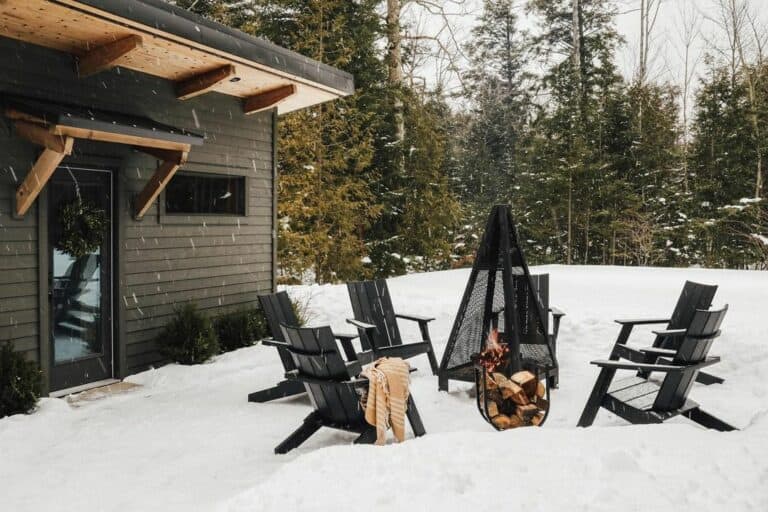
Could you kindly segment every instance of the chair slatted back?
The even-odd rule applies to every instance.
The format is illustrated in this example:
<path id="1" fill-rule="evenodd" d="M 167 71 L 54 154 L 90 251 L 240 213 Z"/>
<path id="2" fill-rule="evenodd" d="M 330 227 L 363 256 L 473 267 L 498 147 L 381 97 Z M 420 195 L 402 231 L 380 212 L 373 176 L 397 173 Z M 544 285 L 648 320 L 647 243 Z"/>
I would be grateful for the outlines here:
<path id="1" fill-rule="evenodd" d="M 361 344 L 366 351 L 374 347 L 379 348 L 403 344 L 386 280 L 381 279 L 373 281 L 350 282 L 347 285 L 354 316 L 356 320 L 371 324 L 376 326 L 376 332 L 372 334 L 372 340 L 365 333 L 361 337 Z"/>
<path id="2" fill-rule="evenodd" d="M 530 274 L 531 280 L 533 287 L 533 296 L 538 298 L 543 314 L 542 322 L 544 331 L 543 333 L 537 333 L 525 331 L 521 342 L 526 343 L 540 344 L 544 342 L 544 338 L 535 334 L 542 334 L 546 335 L 549 331 L 549 274 Z M 528 325 L 536 325 L 536 310 L 529 302 L 531 295 L 526 292 L 528 286 L 528 282 L 524 275 L 513 276 L 513 284 L 518 301 L 518 311 L 524 319 Z M 498 319 L 498 328 L 503 331 L 504 327 L 503 314 Z"/>
<path id="3" fill-rule="evenodd" d="M 290 346 L 289 351 L 300 374 L 320 380 L 328 381 L 328 384 L 317 383 L 305 384 L 313 404 L 320 415 L 327 421 L 341 425 L 357 425 L 365 422 L 358 395 L 352 386 L 341 386 L 331 383 L 350 380 L 355 375 L 350 375 L 330 327 L 308 328 L 291 327 L 283 324 L 281 328 L 284 339 Z"/>
<path id="4" fill-rule="evenodd" d="M 543 325 L 545 340 L 549 330 L 549 274 L 530 274 L 531 282 L 533 286 L 533 292 L 532 296 L 538 298 L 543 316 L 541 320 Z M 535 308 L 530 307 L 525 309 L 528 317 L 528 324 L 536 325 L 536 320 L 533 315 L 536 314 Z M 523 299 L 529 298 L 529 294 L 517 294 Z M 527 286 L 526 279 L 517 279 L 516 282 L 521 282 Z M 534 337 L 537 339 L 529 342 L 536 342 L 542 338 Z"/>
<path id="5" fill-rule="evenodd" d="M 259 300 L 273 338 L 278 341 L 286 342 L 281 329 L 282 324 L 298 327 L 299 323 L 294 311 L 288 294 L 284 291 L 277 293 L 257 296 Z M 296 368 L 293 362 L 291 355 L 284 349 L 278 347 L 278 353 L 281 359 L 283 366 L 286 371 L 291 371 Z"/>
<path id="6" fill-rule="evenodd" d="M 265 316 L 273 338 L 279 341 L 286 341 L 281 330 L 281 324 L 298 327 L 299 323 L 292 306 L 289 296 L 284 290 L 273 294 L 263 295 L 259 295 L 258 298 Z"/>
<path id="7" fill-rule="evenodd" d="M 717 290 L 717 285 L 710 285 L 698 283 L 690 281 L 686 281 L 666 329 L 688 329 L 691 324 L 697 311 L 709 309 L 711 305 Z M 673 349 L 677 348 L 674 339 L 670 338 L 657 337 L 653 346 Z"/>
<path id="8" fill-rule="evenodd" d="M 728 308 L 726 306 L 719 310 L 697 310 L 694 314 L 686 334 L 682 339 L 673 360 L 673 364 L 695 364 L 705 360 L 713 342 L 721 334 L 719 330 Z M 667 373 L 661 385 L 653 406 L 654 410 L 666 411 L 680 408 L 685 402 L 699 370 L 687 370 L 687 371 Z"/>

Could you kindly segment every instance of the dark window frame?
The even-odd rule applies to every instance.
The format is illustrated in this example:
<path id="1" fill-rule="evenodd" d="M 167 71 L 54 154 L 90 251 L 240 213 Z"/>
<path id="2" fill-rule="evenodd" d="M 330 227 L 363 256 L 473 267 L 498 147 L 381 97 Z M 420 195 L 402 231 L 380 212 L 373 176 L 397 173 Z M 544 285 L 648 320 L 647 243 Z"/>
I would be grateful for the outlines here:
<path id="1" fill-rule="evenodd" d="M 242 174 L 235 174 L 211 172 L 195 171 L 179 171 L 174 177 L 179 176 L 183 177 L 187 176 L 194 177 L 214 179 L 235 179 L 241 181 L 243 198 L 242 208 L 241 212 L 184 212 L 168 211 L 167 206 L 167 193 L 169 188 L 173 182 L 173 178 L 164 189 L 159 201 L 159 212 L 161 220 L 166 219 L 171 223 L 182 220 L 186 218 L 195 218 L 206 217 L 212 219 L 231 220 L 247 218 L 249 215 L 249 203 L 250 177 Z"/>

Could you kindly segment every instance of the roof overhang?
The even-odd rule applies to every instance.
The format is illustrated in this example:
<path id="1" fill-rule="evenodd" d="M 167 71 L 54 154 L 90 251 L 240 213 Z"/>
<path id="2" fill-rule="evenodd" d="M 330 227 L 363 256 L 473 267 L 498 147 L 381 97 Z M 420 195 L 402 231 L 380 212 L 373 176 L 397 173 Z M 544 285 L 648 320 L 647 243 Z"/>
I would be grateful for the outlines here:
<path id="1" fill-rule="evenodd" d="M 57 167 L 67 155 L 71 154 L 76 140 L 90 140 L 128 145 L 157 158 L 160 162 L 155 172 L 145 185 L 143 190 L 134 199 L 134 216 L 141 219 L 176 172 L 186 162 L 191 146 L 203 144 L 203 136 L 141 117 L 120 113 L 59 104 L 28 98 L 7 96 L 2 98 L 2 110 L 5 117 L 12 120 L 17 135 L 42 148 L 42 152 L 16 191 L 15 215 L 20 218 L 27 212 L 41 192 Z"/>
<path id="2" fill-rule="evenodd" d="M 118 66 L 173 81 L 179 101 L 212 91 L 241 98 L 245 114 L 276 107 L 281 114 L 353 94 L 355 82 L 350 74 L 270 43 L 205 19 L 160 0 L 7 0 L 0 3 L 0 35 L 68 53 L 76 57 L 75 72 L 84 77 Z"/>

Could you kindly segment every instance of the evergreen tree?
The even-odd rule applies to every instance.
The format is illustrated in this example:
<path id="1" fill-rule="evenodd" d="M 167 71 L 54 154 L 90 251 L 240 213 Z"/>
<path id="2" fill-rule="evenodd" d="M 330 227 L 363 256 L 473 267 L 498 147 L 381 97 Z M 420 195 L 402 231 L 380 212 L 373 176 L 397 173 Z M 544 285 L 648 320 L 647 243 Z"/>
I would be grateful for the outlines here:
<path id="1" fill-rule="evenodd" d="M 269 0 L 257 10 L 259 33 L 274 42 L 317 60 L 352 73 L 356 80 L 356 92 L 353 96 L 283 116 L 279 123 L 279 259 L 284 279 L 296 279 L 309 269 L 318 282 L 356 279 L 362 276 L 366 251 L 364 232 L 381 211 L 369 186 L 371 164 L 374 148 L 377 90 L 383 77 L 383 67 L 376 54 L 376 40 L 380 32 L 375 1 L 365 0 L 359 2 L 299 0 Z"/>
<path id="2" fill-rule="evenodd" d="M 764 201 L 754 198 L 754 169 L 757 158 L 753 127 L 748 121 L 751 113 L 746 81 L 743 74 L 733 75 L 729 67 L 719 65 L 710 58 L 708 74 L 702 77 L 697 98 L 690 163 L 694 193 L 691 214 L 696 220 L 691 230 L 692 243 L 695 247 L 697 259 L 705 265 L 744 268 L 766 263 L 762 238 L 768 230 L 766 213 L 768 206 Z M 768 112 L 757 111 L 757 120 L 763 134 L 768 127 Z M 764 105 L 768 99 L 768 91 L 760 89 L 760 103 Z M 759 73 L 768 73 L 768 69 L 762 69 Z M 767 139 L 760 144 L 765 147 Z"/>
<path id="3" fill-rule="evenodd" d="M 526 190 L 538 190 L 537 197 L 544 197 L 529 208 L 546 209 L 529 215 L 542 221 L 550 220 L 536 230 L 545 234 L 529 232 L 529 236 L 544 248 L 545 255 L 560 261 L 590 263 L 604 260 L 609 243 L 605 227 L 613 222 L 616 209 L 624 207 L 615 204 L 624 187 L 616 188 L 614 179 L 618 172 L 616 157 L 610 150 L 626 130 L 627 115 L 621 109 L 623 85 L 613 63 L 615 48 L 621 40 L 613 25 L 613 13 L 607 0 L 582 0 L 578 2 L 563 0 L 532 0 L 529 5 L 532 12 L 540 17 L 542 30 L 536 44 L 541 55 L 548 59 L 549 67 L 544 77 L 544 86 L 548 95 L 548 107 L 536 122 L 536 131 L 529 152 L 531 158 L 527 174 L 530 182 Z"/>
<path id="4" fill-rule="evenodd" d="M 521 201 L 515 191 L 521 141 L 525 134 L 531 107 L 530 77 L 524 70 L 528 43 L 517 27 L 516 2 L 512 0 L 484 0 L 483 10 L 466 49 L 471 60 L 470 68 L 464 77 L 473 114 L 466 134 L 464 156 L 467 165 L 459 171 L 463 190 L 461 198 L 465 208 L 465 222 L 473 226 L 476 233 L 481 230 L 490 204 L 511 203 L 516 207 Z"/>

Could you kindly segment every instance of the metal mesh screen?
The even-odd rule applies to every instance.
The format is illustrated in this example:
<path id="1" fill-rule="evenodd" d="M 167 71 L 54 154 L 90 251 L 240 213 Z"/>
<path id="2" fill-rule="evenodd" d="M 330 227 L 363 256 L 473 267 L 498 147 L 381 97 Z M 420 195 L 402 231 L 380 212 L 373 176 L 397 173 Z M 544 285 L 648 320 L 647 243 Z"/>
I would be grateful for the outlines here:
<path id="1" fill-rule="evenodd" d="M 490 330 L 498 326 L 502 341 L 508 344 L 511 350 L 518 350 L 513 356 L 521 368 L 551 368 L 556 364 L 554 354 L 549 345 L 546 322 L 543 316 L 546 312 L 540 302 L 521 252 L 507 207 L 496 206 L 492 212 L 468 282 L 466 290 L 447 345 L 440 371 L 452 378 L 463 380 L 472 380 L 474 374 L 473 357 L 482 351 Z M 499 239 L 508 236 L 508 242 Z M 491 301 L 489 310 L 487 301 Z"/>

